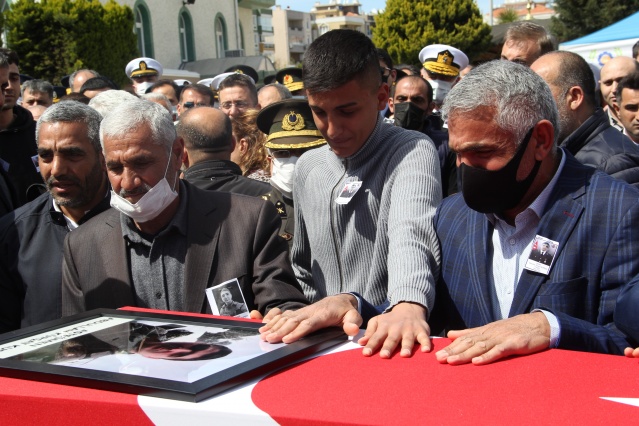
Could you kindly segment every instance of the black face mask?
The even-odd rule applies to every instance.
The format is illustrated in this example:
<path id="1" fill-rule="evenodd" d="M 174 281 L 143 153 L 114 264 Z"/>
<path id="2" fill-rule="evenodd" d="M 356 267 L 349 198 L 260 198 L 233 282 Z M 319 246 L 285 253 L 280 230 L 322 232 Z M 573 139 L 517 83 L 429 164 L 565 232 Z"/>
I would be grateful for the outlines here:
<path id="1" fill-rule="evenodd" d="M 402 102 L 404 103 L 395 104 L 394 109 L 394 122 L 396 126 L 411 130 L 421 130 L 425 116 L 425 111 L 411 102 Z"/>
<path id="2" fill-rule="evenodd" d="M 466 203 L 472 209 L 482 213 L 500 213 L 516 207 L 520 202 L 532 184 L 538 172 L 541 162 L 536 161 L 532 171 L 523 181 L 517 182 L 516 175 L 534 129 L 533 125 L 523 140 L 513 158 L 500 170 L 492 171 L 477 168 L 463 164 L 460 166 L 463 196 Z"/>

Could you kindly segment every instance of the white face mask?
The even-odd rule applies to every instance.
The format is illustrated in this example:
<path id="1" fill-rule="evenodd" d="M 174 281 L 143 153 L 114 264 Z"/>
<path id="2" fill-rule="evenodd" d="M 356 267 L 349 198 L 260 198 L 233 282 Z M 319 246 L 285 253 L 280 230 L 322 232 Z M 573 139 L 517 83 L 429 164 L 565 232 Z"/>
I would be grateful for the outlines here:
<path id="1" fill-rule="evenodd" d="M 111 196 L 110 203 L 112 207 L 139 223 L 147 222 L 155 218 L 171 204 L 178 196 L 177 192 L 171 188 L 166 178 L 166 174 L 170 163 L 170 157 L 163 179 L 147 192 L 134 204 L 133 204 L 118 194 L 111 190 Z M 177 181 L 177 173 L 175 185 Z"/>
<path id="2" fill-rule="evenodd" d="M 271 182 L 286 195 L 290 195 L 292 194 L 295 165 L 299 158 L 296 156 L 292 156 L 288 158 L 272 158 L 272 165 L 273 163 Z"/>
<path id="3" fill-rule="evenodd" d="M 445 98 L 452 88 L 453 84 L 452 82 L 448 82 L 440 80 L 428 80 L 433 90 L 433 100 L 436 104 L 441 105 Z"/>
<path id="4" fill-rule="evenodd" d="M 144 95 L 145 94 L 147 89 L 151 87 L 153 84 L 154 83 L 150 82 L 146 81 L 148 82 L 143 82 L 136 85 L 136 89 L 135 90 L 137 95 L 140 96 Z"/>

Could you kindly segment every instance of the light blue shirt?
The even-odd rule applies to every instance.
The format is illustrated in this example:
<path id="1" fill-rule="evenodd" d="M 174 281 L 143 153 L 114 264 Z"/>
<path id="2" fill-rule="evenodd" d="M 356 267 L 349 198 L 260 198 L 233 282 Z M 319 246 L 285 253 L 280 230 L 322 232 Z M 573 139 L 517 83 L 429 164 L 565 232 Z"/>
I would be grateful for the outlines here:
<path id="1" fill-rule="evenodd" d="M 510 225 L 495 214 L 486 214 L 487 218 L 494 226 L 492 237 L 493 250 L 492 269 L 491 273 L 496 297 L 499 303 L 499 313 L 501 318 L 508 318 L 517 284 L 523 271 L 526 262 L 530 255 L 534 238 L 545 207 L 565 164 L 565 154 L 560 150 L 562 156 L 559 167 L 549 183 L 527 209 L 518 214 L 515 219 L 515 226 Z M 560 337 L 560 327 L 556 316 L 549 312 L 542 310 L 533 310 L 543 312 L 551 326 L 550 347 L 557 347 Z"/>

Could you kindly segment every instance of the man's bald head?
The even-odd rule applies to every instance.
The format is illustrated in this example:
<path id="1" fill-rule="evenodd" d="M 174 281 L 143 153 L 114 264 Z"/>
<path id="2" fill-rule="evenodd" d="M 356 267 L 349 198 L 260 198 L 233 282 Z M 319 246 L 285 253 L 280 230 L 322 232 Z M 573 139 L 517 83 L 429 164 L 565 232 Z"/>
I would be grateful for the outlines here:
<path id="1" fill-rule="evenodd" d="M 234 148 L 235 144 L 232 132 L 232 126 L 229 117 L 218 109 L 210 107 L 196 107 L 183 111 L 176 129 L 177 135 L 184 140 L 185 158 L 185 165 L 189 167 L 199 162 L 209 160 L 230 160 L 230 155 Z"/>
<path id="2" fill-rule="evenodd" d="M 542 56 L 531 65 L 531 69 L 544 79 L 550 88 L 558 108 L 560 122 L 559 141 L 561 142 L 593 114 L 597 105 L 595 94 L 595 78 L 589 65 L 582 57 L 572 52 L 564 51 L 554 51 Z"/>
<path id="3" fill-rule="evenodd" d="M 639 67 L 637 63 L 633 58 L 622 56 L 617 56 L 608 61 L 601 69 L 600 78 L 600 88 L 602 95 L 610 110 L 614 112 L 614 105 L 616 102 L 616 92 L 618 83 L 622 78 L 635 72 Z"/>

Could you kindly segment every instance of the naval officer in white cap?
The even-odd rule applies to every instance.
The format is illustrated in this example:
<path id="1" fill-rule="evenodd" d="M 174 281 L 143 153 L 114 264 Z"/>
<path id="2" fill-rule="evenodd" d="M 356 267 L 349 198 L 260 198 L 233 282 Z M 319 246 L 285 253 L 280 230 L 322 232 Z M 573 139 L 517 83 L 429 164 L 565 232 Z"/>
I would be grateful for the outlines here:
<path id="1" fill-rule="evenodd" d="M 133 59 L 128 63 L 125 69 L 127 77 L 131 79 L 133 88 L 138 96 L 145 94 L 147 89 L 151 87 L 162 75 L 163 71 L 163 67 L 159 62 L 152 58 L 144 57 Z"/>
<path id="2" fill-rule="evenodd" d="M 460 50 L 451 46 L 440 44 L 434 44 L 424 47 L 420 52 L 419 59 L 423 66 L 421 73 L 422 77 L 428 80 L 433 90 L 433 100 L 437 106 L 437 110 L 441 106 L 445 97 L 459 78 L 460 71 L 467 67 L 469 62 L 468 57 Z"/>

